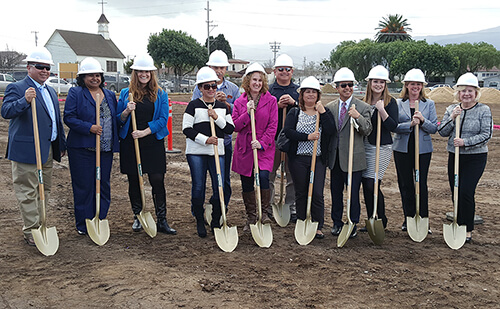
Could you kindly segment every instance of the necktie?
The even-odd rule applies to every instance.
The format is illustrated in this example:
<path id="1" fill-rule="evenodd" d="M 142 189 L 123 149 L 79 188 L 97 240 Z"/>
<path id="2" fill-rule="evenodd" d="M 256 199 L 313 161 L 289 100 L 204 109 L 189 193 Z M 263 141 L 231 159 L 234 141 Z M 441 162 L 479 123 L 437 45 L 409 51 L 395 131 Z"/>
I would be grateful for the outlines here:
<path id="1" fill-rule="evenodd" d="M 346 107 L 346 102 L 342 102 L 342 105 L 339 117 L 339 121 L 338 128 L 340 130 L 344 121 L 347 110 Z"/>

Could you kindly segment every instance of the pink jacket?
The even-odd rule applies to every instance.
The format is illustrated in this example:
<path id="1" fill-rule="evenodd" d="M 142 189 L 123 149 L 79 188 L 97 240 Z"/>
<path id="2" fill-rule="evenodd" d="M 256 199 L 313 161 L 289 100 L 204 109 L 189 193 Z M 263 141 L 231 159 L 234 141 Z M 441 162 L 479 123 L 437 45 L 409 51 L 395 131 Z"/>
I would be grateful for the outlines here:
<path id="1" fill-rule="evenodd" d="M 260 170 L 272 171 L 274 161 L 275 147 L 275 142 L 274 138 L 276 134 L 278 119 L 278 108 L 276 98 L 267 92 L 261 96 L 255 114 L 256 139 L 262 144 L 263 149 L 258 151 L 258 164 Z M 249 177 L 253 175 L 253 152 L 251 148 L 252 133 L 251 131 L 250 116 L 247 112 L 247 106 L 248 98 L 246 93 L 243 93 L 234 103 L 232 116 L 235 127 L 235 132 L 238 132 L 233 153 L 233 157 L 232 170 L 241 175 Z"/>

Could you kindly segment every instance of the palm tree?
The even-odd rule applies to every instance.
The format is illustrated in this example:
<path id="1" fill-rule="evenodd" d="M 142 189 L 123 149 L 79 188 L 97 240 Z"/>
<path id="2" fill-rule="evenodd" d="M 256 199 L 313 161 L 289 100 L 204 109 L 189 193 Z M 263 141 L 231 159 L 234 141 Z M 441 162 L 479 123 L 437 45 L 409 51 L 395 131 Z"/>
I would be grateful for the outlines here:
<path id="1" fill-rule="evenodd" d="M 375 41 L 379 43 L 393 42 L 398 40 L 405 41 L 411 41 L 411 36 L 407 32 L 413 30 L 409 26 L 407 19 L 403 19 L 403 16 L 398 14 L 392 15 L 389 14 L 387 17 L 383 17 L 383 19 L 379 22 L 378 27 L 374 29 L 379 31 L 375 37 Z"/>

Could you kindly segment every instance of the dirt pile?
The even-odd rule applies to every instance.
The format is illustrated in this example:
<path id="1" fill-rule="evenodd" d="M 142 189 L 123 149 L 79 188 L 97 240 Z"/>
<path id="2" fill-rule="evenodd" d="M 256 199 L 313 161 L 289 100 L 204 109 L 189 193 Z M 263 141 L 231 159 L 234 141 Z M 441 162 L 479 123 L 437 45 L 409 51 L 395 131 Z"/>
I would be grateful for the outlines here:
<path id="1" fill-rule="evenodd" d="M 321 88 L 322 93 L 338 93 L 337 89 L 330 84 L 325 84 L 322 88 L 322 90 Z"/>
<path id="2" fill-rule="evenodd" d="M 492 104 L 496 103 L 500 103 L 500 91 L 496 89 L 492 88 L 481 88 L 480 90 L 481 96 L 479 100 L 481 103 Z"/>
<path id="3" fill-rule="evenodd" d="M 441 103 L 452 102 L 454 101 L 453 92 L 454 94 L 453 89 L 446 87 L 440 87 L 433 90 L 429 93 L 427 94 L 429 98 L 435 102 L 436 103 Z"/>

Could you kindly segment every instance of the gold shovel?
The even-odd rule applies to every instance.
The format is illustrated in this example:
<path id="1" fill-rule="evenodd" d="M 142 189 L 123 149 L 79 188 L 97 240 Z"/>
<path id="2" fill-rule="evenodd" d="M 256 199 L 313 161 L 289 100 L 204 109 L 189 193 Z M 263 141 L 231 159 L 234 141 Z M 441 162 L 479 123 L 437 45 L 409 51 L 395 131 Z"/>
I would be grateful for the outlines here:
<path id="1" fill-rule="evenodd" d="M 256 188 L 255 189 L 256 198 L 258 213 L 257 221 L 255 224 L 251 224 L 250 227 L 251 233 L 254 240 L 260 247 L 265 247 L 267 248 L 271 246 L 273 240 L 273 236 L 270 224 L 262 224 L 262 206 L 259 175 L 258 158 L 257 149 L 253 149 L 254 167 L 254 175 Z M 256 141 L 255 118 L 255 113 L 254 108 L 250 109 L 251 123 L 252 137 L 252 141 Z"/>
<path id="2" fill-rule="evenodd" d="M 232 252 L 236 247 L 238 243 L 238 234 L 236 226 L 228 227 L 227 222 L 225 208 L 223 189 L 222 175 L 220 167 L 219 157 L 218 150 L 218 146 L 214 144 L 214 157 L 216 165 L 218 188 L 219 193 L 220 203 L 222 218 L 222 227 L 218 228 L 214 228 L 214 235 L 219 248 L 226 252 Z M 217 137 L 216 134 L 214 120 L 213 118 L 209 116 L 212 136 Z M 208 109 L 212 109 L 212 105 L 208 105 Z"/>
<path id="3" fill-rule="evenodd" d="M 419 126 L 418 124 L 414 126 L 415 144 L 415 195 L 416 213 L 414 217 L 407 217 L 407 231 L 411 239 L 416 242 L 420 242 L 424 240 L 428 233 L 429 221 L 429 217 L 423 218 L 420 215 L 420 197 L 419 174 Z M 415 112 L 419 110 L 419 102 L 418 99 L 415 103 Z"/>
<path id="4" fill-rule="evenodd" d="M 153 218 L 151 213 L 144 210 L 146 205 L 145 192 L 144 186 L 142 169 L 140 153 L 139 147 L 139 143 L 138 139 L 133 139 L 134 141 L 135 150 L 138 172 L 140 191 L 141 193 L 142 209 L 140 213 L 136 215 L 140 222 L 144 230 L 151 238 L 155 237 L 157 233 L 157 229 L 156 224 Z M 135 114 L 135 110 L 131 110 L 131 114 L 132 130 L 135 131 L 137 130 L 136 119 Z M 129 94 L 129 101 L 133 101 L 133 97 L 132 94 Z"/>
<path id="5" fill-rule="evenodd" d="M 46 223 L 46 213 L 44 189 L 43 176 L 42 164 L 40 146 L 40 141 L 38 127 L 36 107 L 36 100 L 34 97 L 31 103 L 34 138 L 35 144 L 36 164 L 37 166 L 39 197 L 41 205 L 40 214 L 40 226 L 36 229 L 31 230 L 37 249 L 46 256 L 54 255 L 58 249 L 59 245 L 59 240 L 56 228 L 54 227 L 47 228 Z"/>
<path id="6" fill-rule="evenodd" d="M 286 162 L 285 160 L 286 156 L 285 152 L 281 152 L 281 158 L 280 169 L 281 173 L 280 186 L 280 198 L 278 204 L 273 203 L 272 207 L 273 211 L 273 215 L 278 225 L 282 227 L 286 227 L 290 220 L 290 207 L 285 204 L 285 183 L 284 183 L 286 172 L 286 165 L 285 167 Z M 283 128 L 285 124 L 286 114 L 286 108 L 283 108 Z"/>
<path id="7" fill-rule="evenodd" d="M 453 223 L 449 224 L 443 224 L 443 234 L 445 241 L 449 247 L 456 250 L 461 248 L 464 244 L 466 240 L 467 233 L 465 224 L 460 226 L 457 224 L 458 206 L 458 200 L 459 178 L 459 148 L 457 145 L 455 148 L 454 177 L 454 190 L 453 194 L 454 200 Z M 460 115 L 456 116 L 455 134 L 455 138 L 460 138 Z"/>
<path id="8" fill-rule="evenodd" d="M 315 237 L 318 226 L 318 222 L 312 222 L 311 213 L 311 208 L 313 189 L 314 177 L 316 160 L 317 156 L 317 150 L 318 140 L 314 141 L 311 163 L 310 175 L 308 192 L 308 196 L 306 210 L 306 216 L 305 220 L 297 219 L 294 232 L 295 238 L 297 242 L 301 245 L 306 245 L 310 243 Z M 320 116 L 318 112 L 316 114 L 316 125 L 315 132 L 319 132 L 319 120 Z"/>
<path id="9" fill-rule="evenodd" d="M 104 245 L 108 241 L 110 236 L 110 232 L 108 220 L 106 219 L 101 220 L 99 217 L 100 213 L 100 175 L 101 177 L 100 168 L 100 135 L 96 133 L 96 201 L 96 213 L 93 219 L 86 219 L 86 225 L 88 234 L 92 241 L 93 241 L 100 246 Z M 101 102 L 100 98 L 100 94 L 96 94 L 96 123 L 99 127 L 100 123 L 100 106 Z"/>

